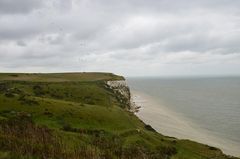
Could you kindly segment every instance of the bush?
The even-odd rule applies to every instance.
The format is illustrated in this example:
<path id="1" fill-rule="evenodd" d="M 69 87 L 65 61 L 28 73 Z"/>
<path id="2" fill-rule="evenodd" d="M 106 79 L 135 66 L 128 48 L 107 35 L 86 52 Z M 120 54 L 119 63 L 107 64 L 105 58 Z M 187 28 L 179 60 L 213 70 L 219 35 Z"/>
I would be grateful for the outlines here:
<path id="1" fill-rule="evenodd" d="M 150 126 L 152 125 L 145 125 L 144 127 L 146 128 L 144 129 L 155 132 L 157 131 Z"/>
<path id="2" fill-rule="evenodd" d="M 5 93 L 5 96 L 9 98 L 11 98 L 15 96 L 13 93 L 9 92 Z"/>
<path id="3" fill-rule="evenodd" d="M 12 74 L 8 76 L 14 77 L 18 77 L 18 75 L 16 74 Z"/>
<path id="4" fill-rule="evenodd" d="M 26 96 L 27 95 L 22 95 L 18 98 L 19 102 L 20 100 L 22 104 L 31 105 L 39 105 L 39 104 L 36 100 L 32 99 L 31 98 Z"/>
<path id="5" fill-rule="evenodd" d="M 169 159 L 171 156 L 176 154 L 177 153 L 177 149 L 175 147 L 171 146 L 160 146 L 158 147 L 157 148 L 157 152 L 155 153 L 154 154 L 155 157 L 153 158 L 164 158 Z"/>
<path id="6" fill-rule="evenodd" d="M 8 89 L 8 85 L 5 83 L 0 83 L 0 92 L 6 92 Z"/>
<path id="7" fill-rule="evenodd" d="M 39 85 L 35 85 L 34 87 L 33 85 L 33 91 L 36 96 L 41 96 L 45 94 L 43 87 Z"/>
<path id="8" fill-rule="evenodd" d="M 217 148 L 210 146 L 209 145 L 209 149 L 212 150 L 219 150 Z"/>
<path id="9" fill-rule="evenodd" d="M 64 124 L 62 129 L 65 131 L 73 131 L 73 128 L 68 124 Z"/>

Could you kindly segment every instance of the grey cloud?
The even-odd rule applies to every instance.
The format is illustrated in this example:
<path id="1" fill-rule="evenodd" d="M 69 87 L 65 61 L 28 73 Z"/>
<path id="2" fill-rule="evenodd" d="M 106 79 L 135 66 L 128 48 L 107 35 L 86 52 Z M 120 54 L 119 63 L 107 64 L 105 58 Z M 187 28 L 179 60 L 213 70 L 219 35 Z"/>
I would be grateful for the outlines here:
<path id="1" fill-rule="evenodd" d="M 34 30 L 37 28 L 30 28 L 29 30 L 26 28 L 17 28 L 19 29 L 15 28 L 17 29 L 10 27 L 12 28 L 8 27 L 10 28 L 1 28 L 0 31 L 0 40 L 14 40 L 19 39 L 26 38 L 38 32 L 36 31 L 38 30 Z"/>
<path id="2" fill-rule="evenodd" d="M 147 0 L 149 1 L 143 0 L 133 0 L 129 1 L 125 0 L 120 1 L 116 0 L 104 0 L 100 1 L 91 1 L 96 4 L 96 3 L 103 7 L 105 9 L 117 12 L 123 12 L 122 15 L 126 12 L 138 12 L 136 13 L 143 12 L 148 13 L 157 12 L 176 13 L 183 12 L 187 12 L 189 11 L 198 9 L 202 10 L 216 10 L 216 9 L 224 11 L 232 11 L 234 10 L 239 13 L 239 10 L 240 2 L 235 0 L 211 0 L 213 1 L 205 0 L 198 0 L 194 1 L 186 0 L 177 0 L 179 1 L 173 0 Z"/>
<path id="3" fill-rule="evenodd" d="M 20 46 L 24 47 L 27 46 L 25 42 L 23 41 L 17 41 L 17 45 Z"/>
<path id="4" fill-rule="evenodd" d="M 226 65 L 226 70 L 230 69 L 231 62 L 240 66 L 240 59 L 237 59 L 240 49 L 239 43 L 240 39 L 240 28 L 239 13 L 240 1 L 232 0 L 198 0 L 194 1 L 186 0 L 130 0 L 100 0 L 51 0 L 47 1 L 37 0 L 24 0 L 15 2 L 12 0 L 2 0 L 0 3 L 0 57 L 1 69 L 11 70 L 20 69 L 43 71 L 49 71 L 49 69 L 62 71 L 66 70 L 79 71 L 83 68 L 87 71 L 102 70 L 114 71 L 121 74 L 141 74 L 142 70 L 146 70 L 143 65 L 151 70 L 148 74 L 161 73 L 166 74 L 176 73 L 176 70 L 182 70 L 186 67 L 185 62 L 193 65 L 197 64 L 198 69 L 205 68 L 216 62 L 220 63 L 227 60 L 229 61 Z M 169 68 L 167 73 L 164 69 Z M 183 68 L 176 69 L 178 66 Z"/>
<path id="5" fill-rule="evenodd" d="M 228 38 L 228 35 L 223 36 L 219 36 L 211 37 L 209 34 L 203 35 L 194 34 L 189 36 L 188 35 L 184 36 L 185 35 L 176 38 L 168 39 L 168 43 L 158 46 L 161 47 L 164 51 L 169 52 L 176 52 L 189 51 L 202 53 L 210 51 L 214 53 L 230 54 L 235 53 L 239 53 L 240 55 L 240 47 L 238 43 L 240 40 L 239 36 L 235 36 Z"/>
<path id="6" fill-rule="evenodd" d="M 41 0 L 22 0 L 18 1 L 14 0 L 1 0 L 0 3 L 0 14 L 23 14 L 28 13 L 43 6 L 43 1 Z"/>

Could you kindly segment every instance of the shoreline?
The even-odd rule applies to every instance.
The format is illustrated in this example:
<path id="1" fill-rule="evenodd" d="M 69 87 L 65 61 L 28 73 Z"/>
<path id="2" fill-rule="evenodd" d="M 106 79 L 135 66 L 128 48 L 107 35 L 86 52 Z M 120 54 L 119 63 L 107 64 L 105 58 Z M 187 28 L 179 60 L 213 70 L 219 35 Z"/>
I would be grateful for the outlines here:
<path id="1" fill-rule="evenodd" d="M 179 139 L 187 139 L 195 141 L 200 143 L 205 144 L 216 147 L 221 149 L 225 154 L 233 156 L 240 156 L 239 151 L 234 145 L 231 141 L 227 141 L 223 139 L 220 139 L 212 135 L 207 131 L 200 128 L 195 124 L 190 121 L 180 114 L 169 109 L 164 105 L 157 101 L 152 97 L 142 92 L 134 90 L 131 90 L 132 97 L 132 101 L 137 109 L 137 111 L 135 111 L 135 115 L 145 122 L 146 124 L 150 124 L 156 131 L 164 135 L 169 136 L 175 137 Z"/>

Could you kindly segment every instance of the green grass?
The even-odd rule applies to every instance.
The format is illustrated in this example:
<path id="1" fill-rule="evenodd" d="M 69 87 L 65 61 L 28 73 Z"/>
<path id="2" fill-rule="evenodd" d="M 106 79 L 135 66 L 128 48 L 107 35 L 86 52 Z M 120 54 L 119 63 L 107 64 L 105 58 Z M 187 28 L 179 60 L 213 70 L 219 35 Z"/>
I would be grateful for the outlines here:
<path id="1" fill-rule="evenodd" d="M 148 158 L 195 159 L 205 159 L 212 158 L 223 159 L 232 158 L 224 155 L 219 149 L 213 149 L 208 146 L 187 140 L 179 140 L 164 136 L 150 129 L 132 113 L 127 110 L 127 106 L 125 106 L 118 100 L 117 95 L 105 87 L 105 81 L 110 80 L 124 80 L 123 77 L 114 75 L 110 73 L 66 73 L 44 74 L 29 74 L 5 73 L 0 75 L 0 159 L 3 158 L 46 158 L 46 154 L 50 158 Z"/>
<path id="2" fill-rule="evenodd" d="M 111 73 L 100 73 L 92 72 L 90 73 L 47 73 L 5 73 L 1 73 L 0 76 L 0 80 L 7 80 L 24 81 L 43 82 L 57 82 L 76 81 L 89 81 L 108 80 L 121 80 L 125 78 L 121 76 L 117 76 Z"/>

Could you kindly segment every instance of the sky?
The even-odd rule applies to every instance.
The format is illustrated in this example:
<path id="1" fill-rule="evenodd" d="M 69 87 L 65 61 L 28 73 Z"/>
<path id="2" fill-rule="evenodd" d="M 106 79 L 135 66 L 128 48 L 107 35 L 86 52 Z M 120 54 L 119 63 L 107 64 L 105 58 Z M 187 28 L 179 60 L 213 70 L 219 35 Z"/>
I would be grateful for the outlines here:
<path id="1" fill-rule="evenodd" d="M 20 0 L 0 0 L 0 72 L 89 72 L 111 72 L 127 76 L 197 76 L 208 75 L 212 76 L 219 75 L 240 75 L 240 0 L 128 0 Z"/>

